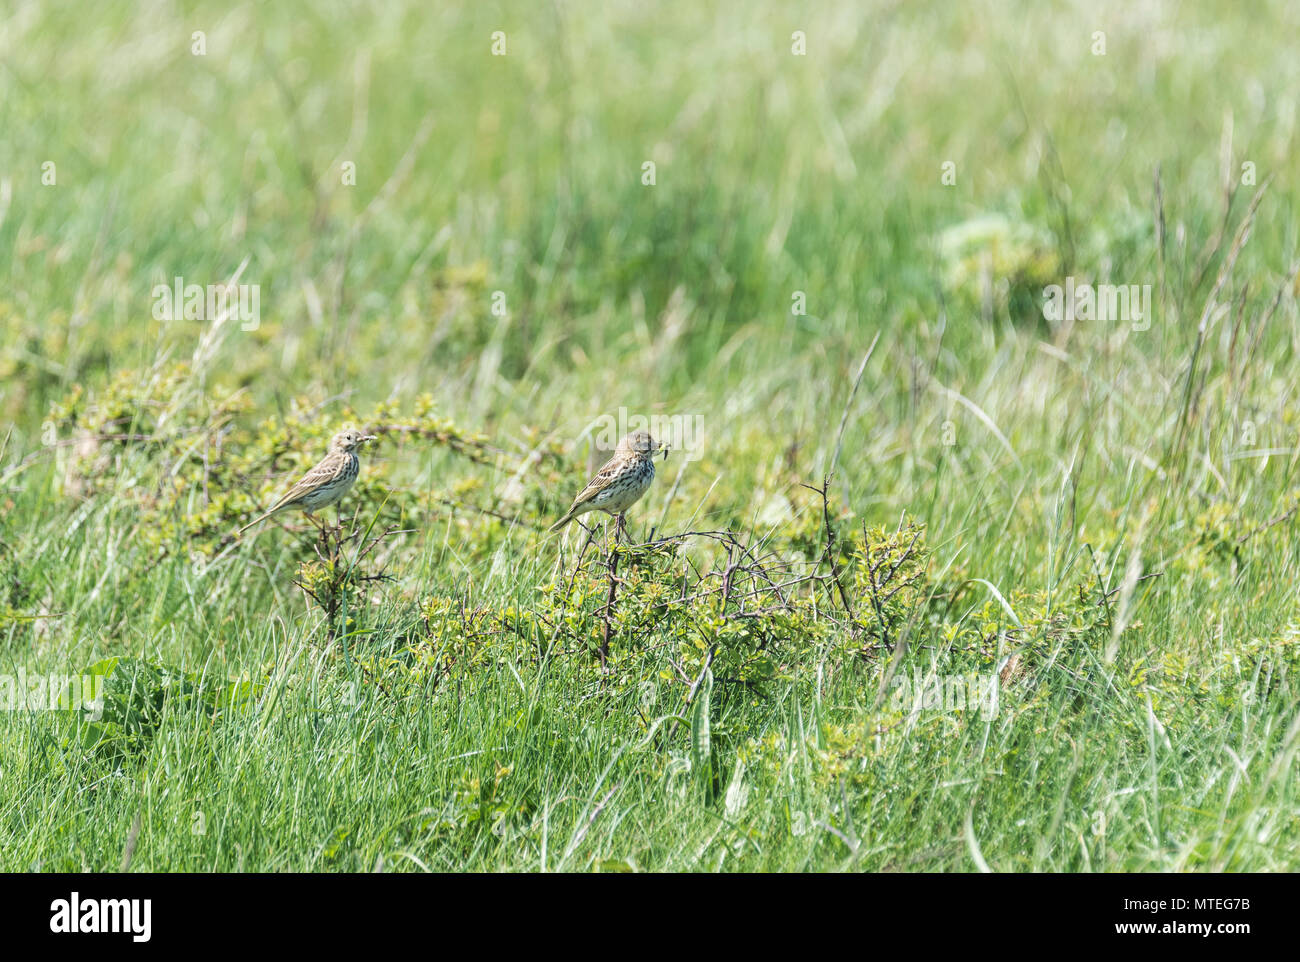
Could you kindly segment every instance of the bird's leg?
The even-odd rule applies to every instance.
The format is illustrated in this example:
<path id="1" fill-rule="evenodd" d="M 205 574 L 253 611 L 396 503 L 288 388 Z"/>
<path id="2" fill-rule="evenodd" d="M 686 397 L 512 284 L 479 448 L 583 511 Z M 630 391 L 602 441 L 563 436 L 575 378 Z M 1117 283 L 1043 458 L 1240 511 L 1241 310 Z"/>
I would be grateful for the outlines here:
<path id="1" fill-rule="evenodd" d="M 341 504 L 338 510 L 338 534 L 340 542 L 357 537 L 359 533 L 357 526 L 359 515 L 354 513 L 351 517 L 345 518 L 342 513 Z"/>
<path id="2" fill-rule="evenodd" d="M 341 551 L 341 526 L 331 526 L 323 516 L 317 523 L 321 543 L 324 547 L 328 560 L 332 562 L 337 561 Z"/>
<path id="3" fill-rule="evenodd" d="M 620 541 L 620 536 L 624 533 L 625 525 L 625 513 L 620 513 L 615 518 L 615 527 L 613 544 L 610 549 L 610 558 L 609 577 L 612 583 L 625 584 L 625 580 L 617 576 L 617 554 L 616 549 Z"/>
<path id="4" fill-rule="evenodd" d="M 316 529 L 319 537 L 324 544 L 328 544 L 327 530 L 325 522 L 316 518 L 313 513 L 304 509 L 304 514 Z"/>

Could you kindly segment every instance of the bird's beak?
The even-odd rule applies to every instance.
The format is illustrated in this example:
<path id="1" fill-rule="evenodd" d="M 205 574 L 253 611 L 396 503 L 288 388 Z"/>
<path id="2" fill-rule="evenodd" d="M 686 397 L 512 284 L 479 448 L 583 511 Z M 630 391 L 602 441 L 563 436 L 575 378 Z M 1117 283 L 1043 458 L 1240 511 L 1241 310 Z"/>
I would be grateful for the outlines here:
<path id="1" fill-rule="evenodd" d="M 379 436 L 373 435 L 365 435 L 360 438 L 362 442 L 366 441 L 370 441 L 377 440 Z"/>

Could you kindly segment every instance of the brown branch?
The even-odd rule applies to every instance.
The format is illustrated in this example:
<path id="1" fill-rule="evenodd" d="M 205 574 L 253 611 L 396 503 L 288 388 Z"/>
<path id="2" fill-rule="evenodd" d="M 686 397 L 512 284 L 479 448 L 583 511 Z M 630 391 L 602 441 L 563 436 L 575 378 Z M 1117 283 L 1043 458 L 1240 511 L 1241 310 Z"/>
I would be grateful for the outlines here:
<path id="1" fill-rule="evenodd" d="M 827 476 L 824 480 L 821 489 L 805 483 L 800 485 L 819 494 L 821 498 L 825 537 L 823 560 L 829 563 L 834 581 L 843 607 L 851 622 L 854 618 L 854 612 L 843 584 L 841 567 L 835 553 L 836 534 L 830 518 L 828 492 L 831 477 Z"/>
<path id="2" fill-rule="evenodd" d="M 618 542 L 624 526 L 624 515 L 620 514 L 617 518 L 613 544 L 611 545 L 607 559 L 608 577 L 608 593 L 604 613 L 604 624 L 602 641 L 598 649 L 598 653 L 602 670 L 606 669 L 612 630 L 612 624 L 618 583 L 617 570 L 619 557 L 618 552 Z"/>

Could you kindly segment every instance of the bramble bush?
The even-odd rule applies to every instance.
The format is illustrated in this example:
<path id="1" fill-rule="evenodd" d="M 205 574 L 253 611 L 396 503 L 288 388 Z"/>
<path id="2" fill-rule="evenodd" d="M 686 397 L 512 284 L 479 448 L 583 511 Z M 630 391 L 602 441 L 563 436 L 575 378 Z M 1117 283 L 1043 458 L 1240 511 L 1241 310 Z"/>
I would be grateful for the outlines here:
<path id="1" fill-rule="evenodd" d="M 195 673 L 140 659 L 110 659 L 88 669 L 109 681 L 106 717 L 69 728 L 68 742 L 119 767 L 137 759 L 166 719 L 200 718 L 215 726 L 231 711 L 266 712 L 286 688 L 323 684 L 340 704 L 354 704 L 358 685 L 371 687 L 395 712 L 440 699 L 455 699 L 505 672 L 558 673 L 628 723 L 631 732 L 664 749 L 661 777 L 726 808 L 747 776 L 750 789 L 788 780 L 791 735 L 753 730 L 752 714 L 734 709 L 780 699 L 792 691 L 815 700 L 832 687 L 852 693 L 866 711 L 841 718 L 830 708 L 817 721 L 809 748 L 815 785 L 848 784 L 855 792 L 894 791 L 872 768 L 909 739 L 933 752 L 979 710 L 975 703 L 924 715 L 891 688 L 899 679 L 995 678 L 1006 722 L 1046 731 L 1062 709 L 1084 716 L 1100 702 L 1159 712 L 1168 726 L 1206 724 L 1242 690 L 1261 698 L 1284 683 L 1300 657 L 1296 631 L 1216 652 L 1219 675 L 1193 675 L 1186 657 L 1136 653 L 1116 676 L 1106 661 L 1117 631 L 1118 586 L 1090 572 L 1047 591 L 1012 587 L 1003 595 L 954 566 L 937 576 L 924 525 L 906 520 L 893 529 L 861 522 L 836 502 L 832 478 L 807 489 L 805 508 L 760 534 L 722 528 L 660 533 L 643 544 L 615 538 L 599 524 L 561 546 L 543 533 L 574 470 L 540 431 L 525 439 L 529 454 L 516 455 L 436 414 L 426 397 L 404 413 L 388 402 L 360 412 L 345 406 L 325 417 L 308 399 L 294 400 L 285 416 L 254 421 L 247 396 L 212 381 L 197 386 L 187 364 L 121 374 L 101 393 L 73 392 L 51 412 L 64 495 L 133 512 L 140 551 L 159 560 L 175 553 L 198 565 L 239 565 L 233 532 L 272 498 L 282 482 L 313 464 L 340 423 L 351 422 L 380 437 L 348 502 L 349 523 L 278 542 L 294 563 L 288 577 L 311 603 L 295 630 L 323 655 L 323 678 L 276 677 L 273 662 L 231 676 Z M 392 575 L 419 558 L 418 540 L 403 537 L 450 520 L 460 553 L 481 561 L 502 550 L 543 553 L 555 562 L 525 594 L 504 602 L 488 585 L 422 592 Z M 490 758 L 466 771 L 443 809 L 431 810 L 415 830 L 433 835 L 472 823 L 497 831 L 529 815 L 503 788 L 510 768 Z M 1257 550 L 1222 507 L 1201 513 L 1169 570 L 1140 575 L 1192 578 L 1209 565 L 1227 576 Z M 430 446 L 467 468 L 436 490 L 407 481 L 391 455 Z M 0 537 L 0 618 L 22 618 L 31 592 L 9 563 Z M 494 488 L 494 470 L 514 480 Z"/>

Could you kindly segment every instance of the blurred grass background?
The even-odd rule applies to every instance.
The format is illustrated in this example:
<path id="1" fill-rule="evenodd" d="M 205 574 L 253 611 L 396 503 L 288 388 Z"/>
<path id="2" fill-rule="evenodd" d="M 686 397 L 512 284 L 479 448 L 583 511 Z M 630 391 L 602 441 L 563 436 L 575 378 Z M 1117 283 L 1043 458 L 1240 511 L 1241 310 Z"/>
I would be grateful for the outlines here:
<path id="1" fill-rule="evenodd" d="M 219 655 L 225 676 L 267 659 L 314 624 L 287 587 L 295 555 L 276 533 L 255 546 L 257 564 L 177 612 L 137 547 L 129 506 L 68 498 L 47 427 L 51 408 L 79 384 L 93 397 L 115 375 L 192 357 L 205 391 L 249 393 L 251 424 L 315 405 L 326 434 L 342 410 L 431 396 L 436 409 L 520 458 L 545 438 L 573 448 L 572 487 L 537 496 L 560 511 L 593 457 L 577 435 L 597 415 L 628 411 L 703 416 L 701 459 L 669 463 L 642 510 L 644 525 L 762 527 L 820 510 L 797 485 L 828 472 L 842 410 L 850 412 L 834 493 L 856 519 L 892 526 L 905 516 L 926 522 L 939 564 L 1013 591 L 1054 593 L 1093 551 L 1118 582 L 1131 560 L 1147 573 L 1122 653 L 1126 671 L 1169 655 L 1192 660 L 1167 676 L 1189 690 L 1218 683 L 1262 644 L 1270 653 L 1270 697 L 1246 707 L 1223 694 L 1223 729 L 1191 731 L 1166 796 L 1107 783 L 1106 768 L 1146 773 L 1153 736 L 1139 683 L 1128 710 L 1098 707 L 1098 758 L 1055 760 L 1028 817 L 1014 791 L 990 805 L 983 856 L 1001 867 L 1084 868 L 1067 819 L 1089 827 L 1115 796 L 1144 805 L 1095 857 L 1105 868 L 1295 867 L 1294 747 L 1294 535 L 1297 113 L 1296 6 L 1278 0 L 1243 9 L 1221 2 L 1056 4 L 317 3 L 7 3 L 0 7 L 0 502 L 7 561 L 43 620 L 5 626 L 12 664 L 79 665 L 124 652 L 195 666 Z M 228 801 L 246 859 L 214 837 L 155 840 L 141 853 L 156 868 L 368 867 L 386 844 L 321 800 L 278 857 L 248 837 L 281 787 L 325 789 L 315 759 L 286 748 L 288 761 Z M 662 759 L 623 775 L 624 810 L 654 813 L 584 835 L 568 868 L 622 859 L 662 869 L 714 864 L 697 853 L 717 827 L 692 799 L 670 804 L 652 790 Z M 525 603 L 552 559 L 517 539 L 471 551 L 451 525 L 417 536 L 396 597 L 475 585 L 491 600 Z M 115 865 L 138 796 L 104 801 L 93 841 L 69 842 L 58 826 L 90 821 L 66 772 L 63 799 L 35 817 L 37 782 L 7 783 L 8 864 Z M 859 867 L 968 868 L 963 788 L 886 811 L 869 791 L 855 810 L 881 840 L 849 861 Z M 202 323 L 151 319 L 155 283 L 221 283 L 247 259 L 241 282 L 261 285 L 261 326 L 227 330 L 197 357 Z M 350 782 L 342 812 L 373 801 L 393 754 L 480 752 L 517 710 L 489 699 L 453 723 L 464 745 L 439 742 L 446 715 L 418 716 Z M 1100 321 L 1052 326 L 1040 317 L 1041 287 L 1065 278 L 1154 287 L 1151 329 Z M 750 814 L 748 867 L 833 867 L 845 856 L 831 833 L 800 833 Z M 499 495 L 510 476 L 407 445 L 379 456 L 386 479 L 441 494 L 471 476 Z M 935 735 L 922 760 L 891 756 L 881 781 L 932 781 L 961 758 L 978 783 L 995 764 Z M 439 868 L 536 866 L 529 855 L 454 835 L 411 855 Z M 1212 793 L 1243 771 L 1258 793 L 1210 815 L 1182 813 L 1189 783 Z M 803 695 L 792 694 L 745 724 L 758 742 L 780 730 L 795 745 Z M 8 770 L 46 737 L 39 718 L 11 736 Z M 309 703 L 301 703 L 280 748 L 310 743 Z M 566 756 L 558 783 L 591 787 L 590 772 Z M 573 738 L 598 741 L 605 721 L 577 714 Z M 176 759 L 202 750 L 199 732 L 179 726 Z M 851 384 L 868 342 L 882 339 L 854 398 Z M 581 696 L 550 692 L 538 703 L 563 713 Z M 425 781 L 392 790 L 417 811 Z M 507 55 L 492 56 L 493 31 L 504 31 Z M 427 778 L 474 778 L 453 765 Z M 533 795 L 557 797 L 539 773 Z M 1252 219 L 1246 205 L 1272 177 Z"/>

